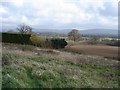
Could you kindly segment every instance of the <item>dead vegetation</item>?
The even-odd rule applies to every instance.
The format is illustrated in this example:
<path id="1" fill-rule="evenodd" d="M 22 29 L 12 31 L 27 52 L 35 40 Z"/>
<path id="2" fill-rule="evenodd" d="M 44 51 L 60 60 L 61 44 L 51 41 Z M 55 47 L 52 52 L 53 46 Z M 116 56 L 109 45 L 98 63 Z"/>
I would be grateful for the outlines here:
<path id="1" fill-rule="evenodd" d="M 42 87 L 46 88 L 50 87 L 52 88 L 56 87 L 63 88 L 67 87 L 84 88 L 88 88 L 93 87 L 91 88 L 105 87 L 103 88 L 110 87 L 118 87 L 117 77 L 118 69 L 118 65 L 119 61 L 112 59 L 105 58 L 100 56 L 88 55 L 79 54 L 75 53 L 57 50 L 51 49 L 42 49 L 38 47 L 32 46 L 29 45 L 29 49 L 27 45 L 25 50 L 22 49 L 26 47 L 23 45 L 11 44 L 7 44 L 3 43 L 2 53 L 3 61 L 5 60 L 5 62 L 3 66 L 3 84 L 2 82 L 3 87 L 8 88 L 12 87 L 21 88 L 31 88 L 35 87 L 35 88 L 39 87 L 42 88 Z"/>
<path id="2" fill-rule="evenodd" d="M 22 56 L 40 57 L 51 58 L 55 59 L 59 59 L 71 61 L 74 63 L 85 64 L 101 65 L 107 66 L 105 65 L 110 66 L 116 67 L 118 66 L 118 62 L 120 62 L 114 59 L 106 58 L 104 58 L 106 54 L 103 53 L 109 52 L 108 53 L 108 55 L 115 54 L 115 51 L 118 49 L 115 47 L 111 47 L 113 48 L 105 46 L 104 47 L 102 46 L 83 46 L 85 45 L 78 46 L 74 46 L 70 47 L 72 50 L 77 51 L 75 50 L 80 50 L 80 51 L 82 54 L 70 52 L 62 51 L 51 49 L 42 49 L 38 47 L 31 46 L 29 45 L 25 47 L 28 49 L 24 49 L 24 50 L 23 52 L 23 48 L 25 48 L 24 44 L 23 46 L 21 45 L 15 45 L 15 47 L 14 47 L 14 43 L 13 45 L 9 44 L 11 45 L 7 44 L 3 44 L 3 50 L 4 52 L 15 53 Z M 86 50 L 86 52 L 83 51 L 82 53 L 82 50 Z M 110 52 L 106 49 L 108 49 L 112 52 Z M 97 56 L 95 55 L 100 55 L 101 53 L 101 56 Z M 14 48 L 14 49 L 11 50 L 11 48 Z M 87 55 L 90 54 L 92 55 Z M 102 51 L 101 49 L 102 47 Z M 96 48 L 97 50 L 95 50 Z M 96 53 L 94 52 L 96 51 Z"/>

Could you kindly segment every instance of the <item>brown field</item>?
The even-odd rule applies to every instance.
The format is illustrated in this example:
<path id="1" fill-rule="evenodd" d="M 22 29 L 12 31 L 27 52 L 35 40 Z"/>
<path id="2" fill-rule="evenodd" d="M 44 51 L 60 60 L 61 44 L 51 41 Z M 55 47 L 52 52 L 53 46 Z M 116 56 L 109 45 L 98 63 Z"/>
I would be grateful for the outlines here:
<path id="1" fill-rule="evenodd" d="M 118 47 L 105 45 L 95 45 L 81 44 L 82 45 L 77 45 L 67 46 L 65 49 L 65 50 L 74 52 L 82 54 L 86 54 L 89 55 L 87 54 L 91 55 L 104 56 L 102 57 L 111 58 L 118 59 Z"/>

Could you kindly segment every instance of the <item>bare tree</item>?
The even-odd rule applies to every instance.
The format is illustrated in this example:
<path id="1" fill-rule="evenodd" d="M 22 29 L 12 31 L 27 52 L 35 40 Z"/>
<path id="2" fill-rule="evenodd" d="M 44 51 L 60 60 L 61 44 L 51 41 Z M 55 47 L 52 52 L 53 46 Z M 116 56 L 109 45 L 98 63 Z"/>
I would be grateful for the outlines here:
<path id="1" fill-rule="evenodd" d="M 78 41 L 80 40 L 80 35 L 78 30 L 74 29 L 72 31 L 68 33 L 68 36 L 69 40 Z"/>
<path id="2" fill-rule="evenodd" d="M 20 25 L 19 24 L 17 30 L 22 34 L 28 34 L 32 32 L 32 28 L 30 26 L 26 25 L 24 23 Z"/>

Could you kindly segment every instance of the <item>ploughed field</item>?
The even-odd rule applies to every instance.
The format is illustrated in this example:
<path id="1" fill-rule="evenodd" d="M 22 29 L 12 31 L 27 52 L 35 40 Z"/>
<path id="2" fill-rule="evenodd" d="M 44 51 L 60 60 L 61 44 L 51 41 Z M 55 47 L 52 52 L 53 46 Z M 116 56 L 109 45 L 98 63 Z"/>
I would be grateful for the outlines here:
<path id="1" fill-rule="evenodd" d="M 118 47 L 114 46 L 102 45 L 96 45 L 82 44 L 76 45 L 72 44 L 74 45 L 70 45 L 65 48 L 65 50 L 78 53 L 80 54 L 93 55 L 102 56 L 108 58 L 119 59 L 118 54 Z"/>
<path id="2" fill-rule="evenodd" d="M 117 88 L 119 87 L 118 82 L 120 78 L 120 72 L 118 68 L 118 65 L 119 61 L 114 59 L 106 58 L 105 58 L 101 56 L 87 55 L 76 53 L 63 51 L 59 50 L 49 49 L 43 49 L 38 47 L 27 45 L 23 45 L 13 44 L 3 43 L 2 46 L 2 87 L 5 88 L 65 88 L 69 87 L 82 88 Z"/>

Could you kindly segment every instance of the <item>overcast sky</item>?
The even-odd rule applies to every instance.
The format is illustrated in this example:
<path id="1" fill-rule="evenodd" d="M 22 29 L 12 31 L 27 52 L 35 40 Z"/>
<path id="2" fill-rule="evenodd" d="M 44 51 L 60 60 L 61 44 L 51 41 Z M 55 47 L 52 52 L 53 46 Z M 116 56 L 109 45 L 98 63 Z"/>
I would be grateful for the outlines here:
<path id="1" fill-rule="evenodd" d="M 34 28 L 47 29 L 69 29 L 73 28 L 82 29 L 86 29 L 91 28 L 89 29 L 96 28 L 100 28 L 117 29 L 118 27 L 118 0 L 2 0 L 4 1 L 0 1 L 1 4 L 0 9 L 0 16 L 3 18 L 0 18 L 0 25 L 2 22 L 2 28 L 8 28 L 13 29 L 11 28 L 16 28 L 18 24 L 24 23 Z"/>

